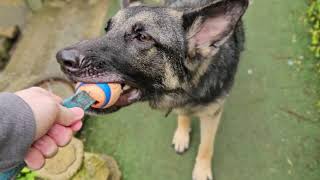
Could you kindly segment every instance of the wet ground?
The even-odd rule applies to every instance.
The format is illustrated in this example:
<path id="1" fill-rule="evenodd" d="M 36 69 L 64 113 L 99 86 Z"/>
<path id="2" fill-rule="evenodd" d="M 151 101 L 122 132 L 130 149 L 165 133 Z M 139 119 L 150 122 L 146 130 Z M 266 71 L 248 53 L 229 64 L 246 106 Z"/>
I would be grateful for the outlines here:
<path id="1" fill-rule="evenodd" d="M 304 1 L 281 0 L 272 0 L 266 1 L 254 0 L 245 18 L 247 33 L 247 47 L 240 65 L 235 86 L 227 102 L 220 129 L 218 133 L 213 163 L 213 170 L 217 180 L 318 180 L 320 176 L 320 129 L 317 115 L 314 110 L 315 95 L 309 73 L 300 69 L 300 61 L 308 60 L 305 54 L 307 44 L 306 33 L 303 26 L 303 16 L 306 5 Z M 199 126 L 196 119 L 193 124 L 191 148 L 184 155 L 176 155 L 171 146 L 171 140 L 175 127 L 175 114 L 165 118 L 163 112 L 151 110 L 146 104 L 137 104 L 110 115 L 99 117 L 93 117 L 87 120 L 85 129 L 83 133 L 87 151 L 111 154 L 118 160 L 125 180 L 185 180 L 190 179 L 199 140 Z"/>

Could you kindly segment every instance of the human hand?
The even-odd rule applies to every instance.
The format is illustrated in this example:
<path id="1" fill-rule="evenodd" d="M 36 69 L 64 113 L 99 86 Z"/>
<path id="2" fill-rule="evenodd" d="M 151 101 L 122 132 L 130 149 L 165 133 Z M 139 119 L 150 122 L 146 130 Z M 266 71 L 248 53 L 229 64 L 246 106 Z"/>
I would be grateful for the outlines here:
<path id="1" fill-rule="evenodd" d="M 58 147 L 64 146 L 68 144 L 72 137 L 73 133 L 81 129 L 82 125 L 82 119 L 84 115 L 84 111 L 80 108 L 73 108 L 69 109 L 62 106 L 62 99 L 59 97 L 41 88 L 35 87 L 17 92 L 15 94 L 22 98 L 30 107 L 32 109 L 36 123 L 36 130 L 35 134 L 34 141 L 27 154 L 25 157 L 25 161 L 30 169 L 39 169 L 43 166 L 45 162 L 45 158 L 49 158 L 55 155 L 58 150 Z"/>

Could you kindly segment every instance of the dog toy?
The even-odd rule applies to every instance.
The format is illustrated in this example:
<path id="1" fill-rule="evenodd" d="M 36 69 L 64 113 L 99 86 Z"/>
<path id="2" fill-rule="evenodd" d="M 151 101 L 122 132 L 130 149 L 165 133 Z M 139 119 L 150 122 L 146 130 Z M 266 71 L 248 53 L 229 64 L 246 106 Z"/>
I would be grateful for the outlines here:
<path id="1" fill-rule="evenodd" d="M 103 108 L 101 109 L 107 108 L 115 104 L 122 92 L 122 89 L 120 84 L 110 83 L 109 84 L 105 83 L 91 84 L 82 83 L 78 83 L 76 87 L 76 94 L 68 98 L 63 101 L 62 105 L 68 108 L 79 107 L 87 111 L 90 107 L 95 108 Z M 15 177 L 16 174 L 20 172 L 22 168 L 27 165 L 24 162 L 17 167 L 2 173 L 0 173 L 0 180 L 7 180 L 13 177 Z"/>
<path id="2" fill-rule="evenodd" d="M 91 105 L 92 108 L 103 109 L 107 108 L 115 104 L 120 96 L 122 92 L 122 89 L 120 84 L 112 83 L 107 84 L 107 83 L 87 84 L 85 83 L 78 83 L 76 87 L 76 92 L 78 93 L 82 91 L 87 92 L 90 97 L 96 101 L 93 105 Z"/>

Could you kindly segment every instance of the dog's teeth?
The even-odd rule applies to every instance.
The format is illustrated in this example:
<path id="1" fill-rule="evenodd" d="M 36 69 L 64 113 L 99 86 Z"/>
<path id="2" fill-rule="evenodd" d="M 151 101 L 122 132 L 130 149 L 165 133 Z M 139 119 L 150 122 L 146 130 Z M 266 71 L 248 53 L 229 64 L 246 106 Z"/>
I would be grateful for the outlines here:
<path id="1" fill-rule="evenodd" d="M 125 85 L 123 88 L 124 91 L 129 89 L 132 88 L 128 85 Z"/>

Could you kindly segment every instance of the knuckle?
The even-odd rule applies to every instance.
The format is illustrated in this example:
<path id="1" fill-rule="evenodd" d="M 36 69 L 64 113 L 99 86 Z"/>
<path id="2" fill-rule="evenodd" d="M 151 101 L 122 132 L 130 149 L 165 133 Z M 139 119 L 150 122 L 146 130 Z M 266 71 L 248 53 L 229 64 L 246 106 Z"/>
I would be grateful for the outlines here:
<path id="1" fill-rule="evenodd" d="M 59 113 L 60 105 L 54 101 L 51 101 L 52 105 L 54 108 L 56 113 Z"/>
<path id="2" fill-rule="evenodd" d="M 34 91 L 41 92 L 43 89 L 39 87 L 31 87 L 30 90 Z"/>
<path id="3" fill-rule="evenodd" d="M 31 87 L 30 89 L 31 91 L 43 94 L 47 95 L 48 94 L 46 90 L 40 87 Z"/>
<path id="4" fill-rule="evenodd" d="M 47 103 L 48 109 L 50 107 L 51 110 L 52 108 L 52 113 L 57 114 L 59 113 L 60 106 L 59 108 L 60 105 L 51 98 L 48 98 Z"/>

